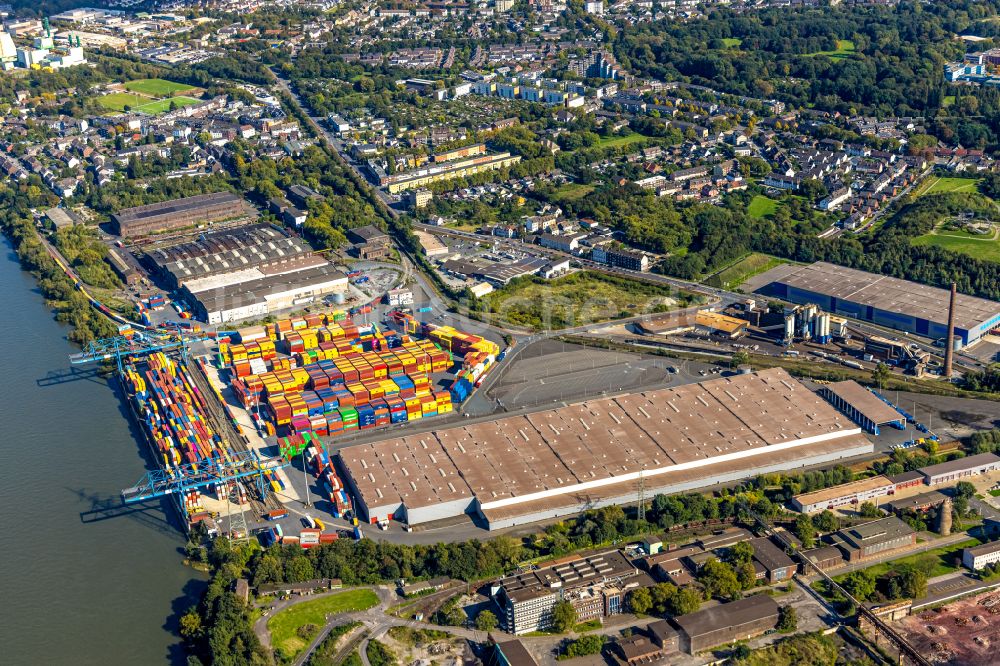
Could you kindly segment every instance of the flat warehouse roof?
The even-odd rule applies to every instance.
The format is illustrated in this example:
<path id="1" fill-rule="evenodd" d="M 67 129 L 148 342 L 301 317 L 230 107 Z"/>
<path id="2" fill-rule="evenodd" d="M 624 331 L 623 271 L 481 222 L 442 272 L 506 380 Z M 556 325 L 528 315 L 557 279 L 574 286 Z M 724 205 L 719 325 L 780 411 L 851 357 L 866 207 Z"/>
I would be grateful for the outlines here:
<path id="1" fill-rule="evenodd" d="M 857 494 L 882 489 L 890 490 L 895 486 L 885 476 L 879 475 L 815 491 L 794 496 L 793 499 L 804 505 L 820 504 L 853 494 Z"/>
<path id="2" fill-rule="evenodd" d="M 929 466 L 920 469 L 919 471 L 927 477 L 934 477 L 980 467 L 1000 462 L 1000 457 L 992 453 L 983 453 L 975 455 L 968 456 Z"/>
<path id="3" fill-rule="evenodd" d="M 905 419 L 902 415 L 859 384 L 853 380 L 848 380 L 829 384 L 825 388 L 851 406 L 876 425 L 880 425 Z"/>
<path id="4" fill-rule="evenodd" d="M 550 410 L 346 448 L 340 455 L 367 506 L 384 506 L 383 496 L 393 493 L 398 500 L 408 494 L 413 501 L 429 501 L 444 479 L 460 479 L 486 510 L 573 494 L 599 494 L 617 484 L 634 482 L 643 474 L 650 488 L 674 473 L 696 478 L 708 464 L 746 468 L 755 465 L 755 456 L 775 454 L 797 460 L 799 447 L 828 443 L 856 446 L 861 430 L 782 369 L 776 368 L 752 374 L 713 379 L 702 383 L 584 402 Z M 376 464 L 394 470 L 399 463 L 389 456 L 400 449 L 412 453 L 414 465 L 443 471 L 412 483 L 395 473 L 383 482 L 370 481 L 368 470 Z"/>
<path id="5" fill-rule="evenodd" d="M 793 287 L 843 300 L 871 306 L 884 311 L 898 313 L 946 325 L 950 294 L 948 290 L 890 277 L 874 274 L 825 262 L 817 262 L 807 266 L 783 266 L 770 281 L 783 283 Z M 959 293 L 956 298 L 955 326 L 964 330 L 970 330 L 1000 313 L 1000 303 Z"/>
<path id="6" fill-rule="evenodd" d="M 268 276 L 245 282 L 225 286 L 213 287 L 206 285 L 202 291 L 192 292 L 194 296 L 209 313 L 266 301 L 268 297 L 310 287 L 334 282 L 347 284 L 346 276 L 330 264 L 319 266 L 290 273 Z"/>
<path id="7" fill-rule="evenodd" d="M 152 217 L 196 210 L 204 207 L 215 206 L 230 203 L 235 204 L 243 201 L 237 195 L 227 192 L 200 195 L 125 209 L 121 210 L 114 214 L 115 218 L 120 222 L 136 221 Z"/>

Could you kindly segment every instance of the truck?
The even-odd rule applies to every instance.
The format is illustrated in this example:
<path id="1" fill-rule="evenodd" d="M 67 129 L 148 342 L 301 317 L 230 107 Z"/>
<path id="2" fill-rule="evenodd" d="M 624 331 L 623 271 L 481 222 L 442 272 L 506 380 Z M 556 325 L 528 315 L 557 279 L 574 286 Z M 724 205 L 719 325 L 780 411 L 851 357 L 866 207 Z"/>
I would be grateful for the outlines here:
<path id="1" fill-rule="evenodd" d="M 422 307 L 417 310 L 418 313 L 425 313 L 430 312 L 432 311 L 432 307 L 428 306 L 424 306 L 426 307 Z"/>

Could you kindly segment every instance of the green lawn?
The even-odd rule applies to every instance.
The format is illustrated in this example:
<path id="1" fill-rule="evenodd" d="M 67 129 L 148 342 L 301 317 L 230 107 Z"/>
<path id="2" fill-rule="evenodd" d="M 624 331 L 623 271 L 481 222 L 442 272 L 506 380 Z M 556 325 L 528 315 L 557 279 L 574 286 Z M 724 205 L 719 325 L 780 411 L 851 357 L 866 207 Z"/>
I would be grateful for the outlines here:
<path id="1" fill-rule="evenodd" d="M 726 48 L 735 48 L 741 46 L 743 40 L 739 38 L 723 38 L 721 41 L 725 44 Z"/>
<path id="2" fill-rule="evenodd" d="M 949 177 L 940 177 L 932 175 L 922 182 L 915 192 L 916 197 L 937 193 L 960 192 L 977 192 L 977 186 L 981 179 L 975 178 Z"/>
<path id="3" fill-rule="evenodd" d="M 780 205 L 780 202 L 774 200 L 762 195 L 756 195 L 749 205 L 747 211 L 748 215 L 756 219 L 762 219 L 774 214 Z"/>
<path id="4" fill-rule="evenodd" d="M 948 96 L 944 96 L 941 104 L 942 108 L 946 108 L 951 106 L 956 102 L 956 98 L 953 94 Z"/>
<path id="5" fill-rule="evenodd" d="M 200 102 L 192 97 L 181 96 L 156 100 L 136 94 L 126 93 L 112 93 L 98 98 L 98 103 L 105 109 L 118 112 L 125 111 L 127 107 L 132 110 L 154 115 L 168 111 L 172 102 L 177 107 L 191 106 Z"/>
<path id="6" fill-rule="evenodd" d="M 989 495 L 996 497 L 1000 497 L 1000 489 L 993 489 L 989 491 Z"/>
<path id="7" fill-rule="evenodd" d="M 963 549 L 975 546 L 981 543 L 978 539 L 971 538 L 951 545 L 887 562 L 874 565 L 866 569 L 877 578 L 882 576 L 900 565 L 913 564 L 925 558 L 933 558 L 934 566 L 927 577 L 931 578 L 953 572 L 961 568 L 961 558 Z M 834 577 L 837 582 L 843 582 L 847 575 Z"/>
<path id="8" fill-rule="evenodd" d="M 555 189 L 554 198 L 560 202 L 570 202 L 575 201 L 589 194 L 595 189 L 596 185 L 573 183 L 566 183 Z"/>
<path id="9" fill-rule="evenodd" d="M 515 279 L 507 286 L 482 298 L 485 318 L 505 325 L 536 330 L 557 330 L 568 327 L 634 316 L 644 313 L 664 312 L 675 308 L 679 300 L 687 300 L 688 294 L 679 294 L 670 288 L 589 271 L 580 271 L 561 278 L 547 281 L 536 277 Z"/>
<path id="10" fill-rule="evenodd" d="M 617 136 L 602 137 L 596 145 L 600 148 L 606 148 L 626 146 L 635 143 L 643 141 L 646 138 L 642 135 L 637 133 L 632 133 L 627 135 Z"/>
<path id="11" fill-rule="evenodd" d="M 836 44 L 837 48 L 832 51 L 824 51 L 807 54 L 809 57 L 820 56 L 825 56 L 835 60 L 844 60 L 853 57 L 856 51 L 855 44 L 850 40 L 837 40 Z"/>
<path id="12" fill-rule="evenodd" d="M 154 97 L 167 97 L 182 92 L 193 90 L 193 86 L 161 79 L 155 79 L 136 80 L 125 83 L 124 85 L 127 90 L 142 93 Z"/>
<path id="13" fill-rule="evenodd" d="M 272 645 L 279 650 L 284 659 L 290 661 L 313 640 L 321 628 L 326 624 L 328 615 L 369 609 L 378 604 L 378 598 L 372 590 L 360 589 L 346 591 L 297 604 L 279 612 L 268 620 L 267 627 L 272 639 Z M 300 636 L 299 629 L 313 624 L 312 630 L 304 631 Z"/>
<path id="14" fill-rule="evenodd" d="M 704 280 L 705 284 L 718 288 L 730 289 L 738 286 L 751 277 L 757 275 L 786 262 L 780 259 L 765 254 L 753 253 L 743 259 Z"/>

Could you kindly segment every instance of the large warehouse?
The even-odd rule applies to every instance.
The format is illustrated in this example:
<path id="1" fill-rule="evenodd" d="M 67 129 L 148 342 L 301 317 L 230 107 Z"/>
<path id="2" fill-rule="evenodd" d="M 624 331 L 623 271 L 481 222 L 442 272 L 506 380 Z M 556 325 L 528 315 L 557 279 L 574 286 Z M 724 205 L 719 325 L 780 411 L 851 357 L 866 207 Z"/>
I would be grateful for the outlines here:
<path id="1" fill-rule="evenodd" d="M 731 376 L 678 387 L 593 400 L 536 413 L 401 437 L 345 448 L 338 456 L 361 517 L 371 521 L 393 518 L 413 525 L 478 512 L 492 529 L 577 513 L 585 509 L 634 501 L 641 478 L 646 493 L 676 493 L 773 471 L 786 470 L 871 453 L 874 447 L 856 426 L 783 370 L 776 368 L 753 374 Z"/>
<path id="2" fill-rule="evenodd" d="M 306 305 L 331 293 L 344 293 L 348 288 L 347 277 L 314 252 L 306 242 L 298 237 L 267 224 L 251 224 L 203 234 L 197 240 L 146 250 L 146 260 L 165 284 L 182 291 L 200 319 L 212 324 L 243 321 Z"/>
<path id="3" fill-rule="evenodd" d="M 203 291 L 203 285 L 223 286 L 324 265 L 329 263 L 314 252 L 305 241 L 267 224 L 252 224 L 231 229 L 207 233 L 196 240 L 146 251 L 147 257 L 159 276 L 173 289 L 187 287 L 193 292 Z"/>
<path id="4" fill-rule="evenodd" d="M 142 236 L 191 226 L 256 215 L 256 211 L 240 197 L 227 191 L 200 195 L 120 210 L 111 216 L 117 233 L 124 237 Z"/>
<path id="5" fill-rule="evenodd" d="M 189 284 L 184 290 L 195 306 L 200 319 L 210 324 L 245 321 L 262 317 L 285 310 L 308 305 L 329 294 L 345 292 L 348 288 L 348 277 L 329 263 L 297 271 L 267 276 L 222 286 L 203 282 L 195 292 Z"/>
<path id="6" fill-rule="evenodd" d="M 905 280 L 878 275 L 825 262 L 817 262 L 807 266 L 785 265 L 771 270 L 755 279 L 758 292 L 798 304 L 814 303 L 824 310 L 927 337 L 938 339 L 946 337 L 950 291 Z M 955 331 L 957 346 L 973 344 L 1000 324 L 1000 303 L 960 294 L 956 298 Z"/>

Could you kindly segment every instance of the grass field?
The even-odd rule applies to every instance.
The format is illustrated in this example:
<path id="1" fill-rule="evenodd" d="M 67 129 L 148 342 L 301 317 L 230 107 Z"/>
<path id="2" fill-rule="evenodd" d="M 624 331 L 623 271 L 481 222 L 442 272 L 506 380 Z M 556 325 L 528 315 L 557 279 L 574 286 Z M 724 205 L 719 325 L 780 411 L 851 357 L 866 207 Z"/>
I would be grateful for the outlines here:
<path id="1" fill-rule="evenodd" d="M 932 194 L 954 192 L 976 192 L 980 179 L 974 178 L 950 177 L 940 177 L 932 175 L 921 183 L 914 193 L 916 197 Z"/>
<path id="2" fill-rule="evenodd" d="M 944 547 L 931 550 L 888 562 L 877 564 L 867 568 L 877 578 L 902 565 L 913 564 L 926 558 L 932 559 L 934 563 L 933 569 L 927 575 L 931 578 L 953 572 L 961 567 L 962 549 L 975 546 L 981 543 L 978 539 L 972 538 Z M 834 577 L 835 581 L 842 582 L 846 575 Z"/>
<path id="3" fill-rule="evenodd" d="M 913 239 L 911 243 L 916 246 L 936 246 L 948 250 L 964 254 L 979 259 L 1000 263 L 1000 241 L 995 238 L 973 236 L 964 232 L 952 231 L 935 231 Z"/>
<path id="4" fill-rule="evenodd" d="M 811 57 L 820 56 L 825 56 L 835 60 L 844 60 L 853 57 L 856 51 L 855 44 L 850 40 L 836 40 L 837 48 L 832 51 L 824 51 L 807 54 Z"/>
<path id="5" fill-rule="evenodd" d="M 557 187 L 554 193 L 554 198 L 561 202 L 570 202 L 575 201 L 585 196 L 590 193 L 595 189 L 595 185 L 574 183 L 566 183 Z"/>
<path id="6" fill-rule="evenodd" d="M 168 111 L 172 103 L 177 107 L 183 107 L 198 104 L 199 100 L 190 97 L 180 96 L 161 99 L 154 99 L 133 93 L 112 93 L 98 98 L 98 103 L 105 109 L 118 112 L 125 111 L 126 107 L 132 110 L 153 115 Z"/>
<path id="7" fill-rule="evenodd" d="M 626 146 L 635 143 L 643 141 L 646 138 L 642 135 L 637 133 L 632 133 L 627 135 L 619 136 L 602 137 L 596 145 L 600 148 L 606 148 Z"/>
<path id="8" fill-rule="evenodd" d="M 721 41 L 725 44 L 726 48 L 735 48 L 741 46 L 743 40 L 739 38 L 723 38 Z"/>
<path id="9" fill-rule="evenodd" d="M 372 590 L 361 589 L 347 591 L 297 604 L 279 612 L 268 620 L 267 626 L 272 638 L 272 645 L 281 652 L 284 659 L 290 661 L 302 650 L 309 645 L 327 621 L 327 615 L 368 609 L 378 604 L 378 598 Z M 313 628 L 307 631 L 298 631 L 311 624 Z"/>
<path id="10" fill-rule="evenodd" d="M 780 259 L 765 254 L 753 253 L 743 259 L 715 274 L 707 278 L 703 283 L 717 288 L 730 289 L 737 287 L 751 277 L 757 275 L 786 262 Z"/>
<path id="11" fill-rule="evenodd" d="M 124 84 L 125 88 L 130 91 L 139 93 L 154 97 L 166 97 L 193 90 L 193 86 L 174 82 L 162 79 L 147 79 L 131 81 Z"/>
<path id="12" fill-rule="evenodd" d="M 755 195 L 748 207 L 747 211 L 748 215 L 756 219 L 762 219 L 774 214 L 780 205 L 780 202 L 774 200 L 762 195 Z"/>
<path id="13" fill-rule="evenodd" d="M 537 330 L 553 330 L 633 316 L 648 312 L 662 312 L 676 307 L 678 299 L 686 300 L 687 296 L 669 288 L 588 271 L 581 271 L 564 277 L 548 281 L 537 278 L 522 278 L 483 298 L 487 311 L 486 318 L 506 325 Z"/>

